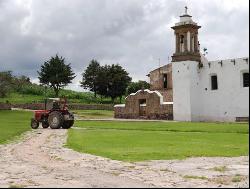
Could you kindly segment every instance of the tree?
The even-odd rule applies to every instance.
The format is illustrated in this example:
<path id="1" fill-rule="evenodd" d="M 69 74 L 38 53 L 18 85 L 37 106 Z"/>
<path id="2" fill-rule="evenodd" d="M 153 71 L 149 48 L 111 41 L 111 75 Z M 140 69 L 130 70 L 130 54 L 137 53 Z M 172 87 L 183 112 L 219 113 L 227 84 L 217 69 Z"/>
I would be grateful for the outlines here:
<path id="1" fill-rule="evenodd" d="M 59 95 L 59 91 L 62 90 L 60 89 L 66 86 L 70 83 L 72 83 L 72 81 L 75 77 L 75 75 L 73 72 L 70 64 L 65 64 L 65 59 L 56 55 L 55 57 L 51 57 L 51 59 L 50 60 L 45 62 L 44 65 L 41 66 L 41 68 L 40 73 L 38 70 L 39 79 L 41 84 L 48 86 L 54 90 L 56 97 L 60 96 Z"/>
<path id="2" fill-rule="evenodd" d="M 82 76 L 82 80 L 81 85 L 84 89 L 88 89 L 93 92 L 94 92 L 95 98 L 97 94 L 97 82 L 100 69 L 101 68 L 99 62 L 95 60 L 92 60 L 86 70 L 83 72 Z"/>
<path id="3" fill-rule="evenodd" d="M 107 66 L 108 74 L 108 79 L 107 92 L 107 96 L 111 97 L 113 104 L 115 99 L 115 98 L 120 97 L 120 102 L 123 95 L 125 95 L 126 91 L 127 88 L 132 79 L 131 78 L 127 72 L 119 65 L 115 65 L 114 64 L 110 66 Z"/>
<path id="4" fill-rule="evenodd" d="M 138 82 L 131 82 L 128 87 L 127 90 L 127 95 L 132 94 L 130 93 L 134 93 L 142 89 L 148 89 L 150 88 L 150 84 L 148 82 L 139 80 Z"/>
<path id="5" fill-rule="evenodd" d="M 100 66 L 100 64 L 96 60 L 92 60 L 87 68 L 82 75 L 82 79 L 81 86 L 86 89 L 88 89 L 93 92 L 95 93 L 95 98 L 97 94 L 102 95 L 100 96 L 111 97 L 113 103 L 115 99 L 115 98 L 120 97 L 120 100 L 122 96 L 126 94 L 126 90 L 128 86 L 131 81 L 131 79 L 126 71 L 119 65 L 114 65 L 108 66 L 110 65 Z"/>
<path id="6" fill-rule="evenodd" d="M 14 76 L 16 77 L 13 77 L 13 82 L 14 88 L 17 92 L 21 92 L 23 90 L 24 86 L 32 85 L 31 84 L 31 82 L 29 77 L 23 75 L 19 77 Z"/>
<path id="7" fill-rule="evenodd" d="M 98 93 L 101 97 L 101 99 L 104 95 L 104 97 L 108 97 L 107 88 L 108 90 L 109 78 L 109 66 L 105 65 L 106 66 L 101 66 L 96 79 L 96 89 L 97 95 Z"/>
<path id="8" fill-rule="evenodd" d="M 10 91 L 12 87 L 13 78 L 12 76 L 12 72 L 10 71 L 6 71 L 8 72 L 0 72 L 0 97 L 2 98 L 7 96 L 7 95 Z"/>

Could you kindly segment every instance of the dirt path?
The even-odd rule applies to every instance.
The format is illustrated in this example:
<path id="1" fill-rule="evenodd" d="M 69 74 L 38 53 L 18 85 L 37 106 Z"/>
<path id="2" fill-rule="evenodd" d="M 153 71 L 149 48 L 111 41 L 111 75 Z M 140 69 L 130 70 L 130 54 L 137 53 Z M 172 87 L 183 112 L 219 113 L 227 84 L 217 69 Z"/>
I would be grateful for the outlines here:
<path id="1" fill-rule="evenodd" d="M 24 141 L 18 144 L 10 145 L 0 148 L 0 187 L 146 187 L 150 185 L 124 177 L 119 177 L 116 175 L 103 172 L 94 168 L 81 166 L 78 163 L 79 159 L 74 159 L 74 156 L 79 157 L 79 154 L 67 149 L 62 148 L 66 138 L 66 130 L 52 130 L 49 129 L 45 130 L 41 130 L 33 131 L 26 136 Z M 65 157 L 60 157 L 59 154 L 64 154 Z"/>
<path id="2" fill-rule="evenodd" d="M 0 146 L 0 187 L 131 187 L 224 187 L 248 187 L 249 169 L 249 157 L 229 158 L 194 158 L 181 161 L 180 160 L 170 161 L 155 161 L 135 163 L 126 163 L 86 154 L 82 154 L 63 147 L 65 143 L 67 135 L 67 130 L 40 130 L 28 132 L 21 143 L 13 144 L 9 144 L 4 146 Z"/>

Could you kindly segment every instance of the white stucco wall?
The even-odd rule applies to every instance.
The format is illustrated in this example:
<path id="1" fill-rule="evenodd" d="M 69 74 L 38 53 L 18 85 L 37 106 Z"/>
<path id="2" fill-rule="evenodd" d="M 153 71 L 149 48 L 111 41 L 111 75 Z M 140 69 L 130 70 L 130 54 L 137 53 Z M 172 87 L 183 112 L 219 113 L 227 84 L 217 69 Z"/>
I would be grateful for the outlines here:
<path id="1" fill-rule="evenodd" d="M 249 64 L 246 60 L 246 58 L 235 59 L 235 65 L 231 60 L 223 60 L 222 67 L 219 62 L 222 60 L 209 62 L 203 57 L 202 60 L 204 67 L 200 69 L 198 67 L 198 62 L 187 61 L 181 62 L 173 62 L 173 88 L 174 110 L 174 119 L 181 121 L 226 121 L 231 122 L 235 121 L 236 117 L 249 117 L 249 88 L 243 88 L 242 72 L 249 72 Z M 215 91 L 211 91 L 211 75 L 216 74 L 218 78 L 218 85 L 219 89 Z"/>
<path id="2" fill-rule="evenodd" d="M 173 108 L 174 114 L 174 119 L 178 121 L 192 121 L 191 116 L 191 80 L 194 68 L 198 63 L 193 61 L 186 61 L 182 62 L 175 62 L 172 64 L 173 78 L 173 100 L 174 104 Z"/>

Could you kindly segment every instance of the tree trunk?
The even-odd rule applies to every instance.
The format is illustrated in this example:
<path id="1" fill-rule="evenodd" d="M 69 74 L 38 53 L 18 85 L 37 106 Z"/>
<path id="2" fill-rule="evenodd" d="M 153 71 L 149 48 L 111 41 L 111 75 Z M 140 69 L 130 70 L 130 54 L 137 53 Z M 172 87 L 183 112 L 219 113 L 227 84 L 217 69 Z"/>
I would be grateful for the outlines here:
<path id="1" fill-rule="evenodd" d="M 56 95 L 56 98 L 58 98 L 59 94 L 59 90 L 57 90 L 55 91 Z"/>
<path id="2" fill-rule="evenodd" d="M 56 98 L 58 98 L 59 94 L 59 88 L 58 87 L 54 87 L 54 90 Z"/>
<path id="3" fill-rule="evenodd" d="M 94 84 L 94 97 L 97 98 L 96 86 Z"/>

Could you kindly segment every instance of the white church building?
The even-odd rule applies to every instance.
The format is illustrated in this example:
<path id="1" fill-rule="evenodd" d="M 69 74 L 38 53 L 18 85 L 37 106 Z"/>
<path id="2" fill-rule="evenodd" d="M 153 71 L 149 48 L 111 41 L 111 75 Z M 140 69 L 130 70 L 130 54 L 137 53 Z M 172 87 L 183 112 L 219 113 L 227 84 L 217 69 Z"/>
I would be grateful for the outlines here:
<path id="1" fill-rule="evenodd" d="M 192 20 L 192 16 L 188 15 L 186 10 L 186 14 L 180 17 L 180 22 L 176 23 L 172 28 L 175 32 L 176 42 L 176 51 L 173 56 L 172 65 L 173 98 L 173 112 L 174 120 L 183 121 L 226 121 L 231 122 L 248 120 L 249 116 L 249 57 L 215 61 L 209 61 L 200 53 L 198 35 L 198 31 L 201 27 Z"/>
<path id="2" fill-rule="evenodd" d="M 173 54 L 171 63 L 150 72 L 148 76 L 150 77 L 150 90 L 141 90 L 136 93 L 129 95 L 126 99 L 126 104 L 115 106 L 115 118 L 138 119 L 164 119 L 182 121 L 234 122 L 239 121 L 249 121 L 249 59 L 248 57 L 214 61 L 210 61 L 200 52 L 199 35 L 200 26 L 192 20 L 192 16 L 188 15 L 186 6 L 186 11 L 184 15 L 180 16 L 180 21 L 172 27 L 175 33 L 175 53 Z"/>

